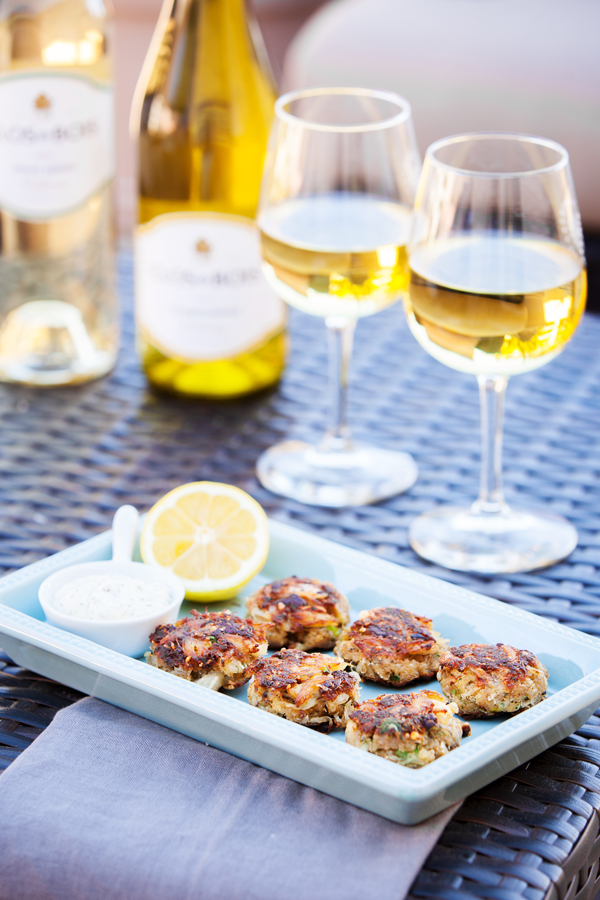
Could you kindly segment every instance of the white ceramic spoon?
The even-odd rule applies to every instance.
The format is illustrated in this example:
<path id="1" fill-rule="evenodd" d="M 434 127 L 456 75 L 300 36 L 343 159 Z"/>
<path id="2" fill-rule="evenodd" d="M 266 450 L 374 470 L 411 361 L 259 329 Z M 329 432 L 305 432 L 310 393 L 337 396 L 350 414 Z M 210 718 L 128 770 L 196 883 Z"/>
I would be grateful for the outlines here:
<path id="1" fill-rule="evenodd" d="M 39 589 L 39 600 L 48 622 L 124 655 L 136 657 L 141 656 L 149 647 L 148 637 L 158 625 L 176 621 L 185 590 L 181 581 L 168 570 L 131 560 L 137 537 L 139 514 L 133 506 L 122 506 L 115 513 L 112 530 L 112 559 L 73 565 L 54 573 L 43 581 Z M 54 608 L 52 602 L 57 590 L 73 580 L 95 575 L 100 576 L 113 575 L 126 576 L 147 582 L 164 584 L 169 589 L 170 599 L 163 609 L 150 615 L 118 620 L 92 620 L 74 616 Z"/>

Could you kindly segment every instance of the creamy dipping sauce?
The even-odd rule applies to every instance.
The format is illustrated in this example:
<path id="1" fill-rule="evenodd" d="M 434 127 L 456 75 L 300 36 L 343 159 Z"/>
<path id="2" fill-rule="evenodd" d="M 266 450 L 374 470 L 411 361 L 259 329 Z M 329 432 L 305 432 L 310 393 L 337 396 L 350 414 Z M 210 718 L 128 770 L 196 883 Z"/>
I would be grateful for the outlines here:
<path id="1" fill-rule="evenodd" d="M 58 589 L 52 601 L 52 605 L 55 609 L 68 615 L 91 620 L 121 620 L 150 615 L 164 609 L 172 598 L 169 589 L 165 584 L 149 582 L 127 576 L 115 575 L 93 575 L 72 580 Z"/>

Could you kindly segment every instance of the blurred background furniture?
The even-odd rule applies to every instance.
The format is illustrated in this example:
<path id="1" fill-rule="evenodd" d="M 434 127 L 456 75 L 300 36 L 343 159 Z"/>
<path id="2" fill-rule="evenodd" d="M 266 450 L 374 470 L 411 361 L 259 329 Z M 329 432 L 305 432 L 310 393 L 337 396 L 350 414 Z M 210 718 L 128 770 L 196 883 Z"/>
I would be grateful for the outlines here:
<path id="1" fill-rule="evenodd" d="M 535 134 L 558 141 L 568 149 L 585 228 L 600 230 L 600 55 L 596 44 L 600 28 L 600 4 L 592 0 L 388 0 L 343 0 L 326 5 L 298 34 L 288 51 L 284 73 L 286 89 L 330 84 L 386 88 L 405 96 L 412 104 L 418 141 L 422 152 L 433 141 L 451 134 L 478 131 L 509 131 Z"/>

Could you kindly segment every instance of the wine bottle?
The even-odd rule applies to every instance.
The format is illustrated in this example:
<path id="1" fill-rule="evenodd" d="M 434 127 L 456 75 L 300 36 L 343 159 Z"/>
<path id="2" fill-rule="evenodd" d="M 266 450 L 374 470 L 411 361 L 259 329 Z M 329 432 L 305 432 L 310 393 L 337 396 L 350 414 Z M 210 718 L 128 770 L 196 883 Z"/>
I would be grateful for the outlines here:
<path id="1" fill-rule="evenodd" d="M 259 34 L 242 0 L 165 0 L 141 78 L 132 112 L 132 130 L 139 135 L 139 222 L 135 237 L 135 285 L 138 340 L 143 366 L 150 383 L 161 389 L 189 396 L 224 398 L 250 393 L 274 383 L 282 373 L 286 350 L 284 306 L 262 275 L 258 236 L 254 223 L 262 168 L 275 96 Z"/>
<path id="2" fill-rule="evenodd" d="M 113 234 L 111 185 L 114 174 L 114 104 L 112 75 L 111 16 L 103 0 L 2 0 L 0 7 L 0 380 L 44 386 L 76 383 L 103 375 L 114 365 L 118 347 L 118 312 L 114 283 Z"/>

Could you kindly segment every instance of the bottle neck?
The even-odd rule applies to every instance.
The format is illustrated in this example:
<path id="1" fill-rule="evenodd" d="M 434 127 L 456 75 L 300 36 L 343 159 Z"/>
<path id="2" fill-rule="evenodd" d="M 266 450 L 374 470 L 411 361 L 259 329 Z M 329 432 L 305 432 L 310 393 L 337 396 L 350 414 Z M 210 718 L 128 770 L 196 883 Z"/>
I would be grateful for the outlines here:
<path id="1" fill-rule="evenodd" d="M 226 13 L 240 19 L 240 21 L 245 21 L 248 15 L 246 0 L 164 0 L 162 15 L 166 12 L 167 17 L 173 18 L 177 28 L 184 27 L 191 16 L 201 17 L 203 13 L 210 9 L 215 13 L 221 14 Z"/>
<path id="2" fill-rule="evenodd" d="M 142 196 L 153 202 L 177 200 L 192 206 L 252 217 L 255 211 L 266 144 L 272 117 L 275 96 L 269 71 L 262 66 L 243 0 L 169 0 L 168 17 L 159 23 L 156 40 L 151 51 L 152 67 L 141 103 L 140 149 Z M 144 221 L 160 213 L 154 205 L 141 213 Z"/>

